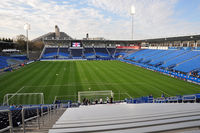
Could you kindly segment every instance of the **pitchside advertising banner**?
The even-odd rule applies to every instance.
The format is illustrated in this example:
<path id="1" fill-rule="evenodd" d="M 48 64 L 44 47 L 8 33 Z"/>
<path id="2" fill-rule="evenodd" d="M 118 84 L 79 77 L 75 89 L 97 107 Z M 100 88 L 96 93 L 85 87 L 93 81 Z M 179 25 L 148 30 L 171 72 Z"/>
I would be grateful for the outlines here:
<path id="1" fill-rule="evenodd" d="M 117 46 L 118 49 L 140 49 L 142 47 L 140 46 Z"/>

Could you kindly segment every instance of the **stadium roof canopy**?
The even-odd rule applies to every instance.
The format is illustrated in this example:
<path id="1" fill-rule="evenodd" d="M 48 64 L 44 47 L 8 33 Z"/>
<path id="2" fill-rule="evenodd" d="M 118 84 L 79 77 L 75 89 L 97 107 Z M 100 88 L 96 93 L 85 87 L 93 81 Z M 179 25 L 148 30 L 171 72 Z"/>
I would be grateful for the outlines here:
<path id="1" fill-rule="evenodd" d="M 144 42 L 149 43 L 160 43 L 167 42 L 184 41 L 195 41 L 200 40 L 200 35 L 194 35 L 182 36 L 172 37 L 160 38 L 150 39 L 132 40 L 94 40 L 86 39 L 80 40 L 74 39 L 64 32 L 60 32 L 58 26 L 55 26 L 55 32 L 50 32 L 41 36 L 37 38 L 32 40 L 34 42 L 38 41 L 53 42 L 57 43 L 66 42 L 75 41 L 73 40 L 79 41 L 91 43 L 97 42 L 104 43 L 125 43 L 125 42 L 130 44 L 133 43 L 140 43 Z"/>
<path id="2" fill-rule="evenodd" d="M 200 40 L 200 35 L 187 35 L 189 36 L 185 36 L 171 37 L 161 38 L 151 39 L 137 40 L 135 41 L 142 42 L 162 42 L 177 41 L 193 41 Z"/>

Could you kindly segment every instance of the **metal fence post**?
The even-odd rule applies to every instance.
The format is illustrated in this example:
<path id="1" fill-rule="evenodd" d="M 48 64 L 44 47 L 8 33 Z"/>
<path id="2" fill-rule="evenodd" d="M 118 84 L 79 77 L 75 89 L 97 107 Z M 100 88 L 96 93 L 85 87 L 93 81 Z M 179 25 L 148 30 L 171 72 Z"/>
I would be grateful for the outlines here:
<path id="1" fill-rule="evenodd" d="M 43 106 L 41 106 L 41 111 L 42 123 L 44 126 L 44 122 L 43 113 Z"/>
<path id="2" fill-rule="evenodd" d="M 38 129 L 40 129 L 40 125 L 39 116 L 39 107 L 37 107 L 37 119 L 38 125 Z"/>
<path id="3" fill-rule="evenodd" d="M 49 122 L 51 120 L 50 117 L 50 112 L 51 108 L 50 110 L 51 106 L 48 106 L 48 110 Z"/>
<path id="4" fill-rule="evenodd" d="M 25 133 L 25 123 L 24 112 L 24 108 L 22 108 L 22 112 L 21 113 L 22 117 L 22 121 L 23 133 Z"/>
<path id="5" fill-rule="evenodd" d="M 10 110 L 8 113 L 9 120 L 10 132 L 11 133 L 13 133 L 13 127 L 12 116 L 12 112 Z"/>

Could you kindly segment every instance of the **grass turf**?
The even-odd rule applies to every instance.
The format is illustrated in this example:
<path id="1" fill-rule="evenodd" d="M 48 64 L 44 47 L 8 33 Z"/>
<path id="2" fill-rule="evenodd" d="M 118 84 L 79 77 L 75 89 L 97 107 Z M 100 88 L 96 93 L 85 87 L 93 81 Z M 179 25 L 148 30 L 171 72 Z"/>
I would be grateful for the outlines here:
<path id="1" fill-rule="evenodd" d="M 133 97 L 137 97 L 149 95 L 151 94 L 155 97 L 159 97 L 163 93 L 170 96 L 188 94 L 200 93 L 200 86 L 177 79 L 151 71 L 135 66 L 118 61 L 53 61 L 47 61 L 45 62 L 36 62 L 32 64 L 28 65 L 21 69 L 11 72 L 6 73 L 0 76 L 0 102 L 3 103 L 3 96 L 8 93 L 14 93 L 18 91 L 18 93 L 44 93 L 45 103 L 52 103 L 55 96 L 70 95 L 74 95 L 78 93 L 78 91 L 88 91 L 88 87 L 92 90 L 112 90 L 115 94 L 115 99 L 124 98 L 129 96 L 121 93 L 127 93 Z"/>

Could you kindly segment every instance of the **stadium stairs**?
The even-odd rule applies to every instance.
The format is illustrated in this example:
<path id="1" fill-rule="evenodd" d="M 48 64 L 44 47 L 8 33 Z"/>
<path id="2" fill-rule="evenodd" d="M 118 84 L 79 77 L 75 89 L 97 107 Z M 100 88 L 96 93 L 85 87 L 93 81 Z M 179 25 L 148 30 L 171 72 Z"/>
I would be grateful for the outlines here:
<path id="1" fill-rule="evenodd" d="M 8 110 L 8 111 L 4 109 L 5 110 L 0 110 L 0 132 L 8 132 L 13 133 L 13 132 L 18 133 L 25 132 L 30 133 L 34 132 L 35 133 L 43 132 L 41 133 L 47 132 L 52 127 L 55 122 L 63 113 L 66 109 L 67 108 L 62 108 L 61 106 L 49 105 L 35 105 L 33 106 L 27 106 L 23 108 L 17 108 Z M 10 117 L 8 117 L 7 113 L 8 113 L 12 116 Z M 12 118 L 12 122 L 11 123 L 10 118 Z M 42 107 L 42 111 L 41 109 Z"/>
<path id="2" fill-rule="evenodd" d="M 174 132 L 182 132 L 186 133 L 193 132 L 200 132 L 200 111 L 199 113 L 200 108 L 200 104 L 192 103 L 173 103 L 157 104 L 153 103 L 143 104 L 134 104 L 121 103 L 117 104 L 104 104 L 85 106 L 81 106 L 78 108 L 71 108 L 67 109 L 49 131 L 49 133 L 59 133 L 63 132 L 78 133 L 82 132 L 83 133 L 93 132 L 120 133 L 130 133 L 159 132 L 171 133 Z"/>

